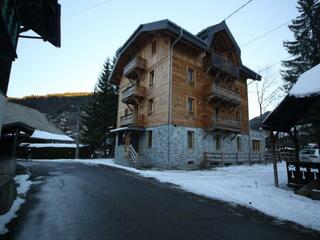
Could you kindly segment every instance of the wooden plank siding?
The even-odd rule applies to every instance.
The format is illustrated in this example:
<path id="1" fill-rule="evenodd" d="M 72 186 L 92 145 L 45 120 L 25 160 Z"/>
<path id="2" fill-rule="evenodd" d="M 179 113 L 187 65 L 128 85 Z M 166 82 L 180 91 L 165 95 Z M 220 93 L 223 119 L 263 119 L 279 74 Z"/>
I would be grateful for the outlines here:
<path id="1" fill-rule="evenodd" d="M 173 109 L 172 116 L 173 124 L 182 126 L 193 127 L 198 127 L 202 128 L 212 124 L 212 118 L 214 115 L 214 110 L 217 105 L 217 102 L 207 102 L 206 97 L 210 95 L 210 88 L 214 82 L 215 74 L 211 72 L 207 73 L 203 65 L 203 53 L 192 51 L 186 46 L 179 45 L 174 49 L 173 60 L 173 100 L 172 98 Z M 235 110 L 239 110 L 241 113 L 241 133 L 245 134 L 249 132 L 248 120 L 248 101 L 246 80 L 242 78 L 237 80 L 232 86 L 233 90 L 239 89 L 241 100 L 240 106 L 236 109 L 231 109 L 221 104 L 221 115 L 227 116 L 235 118 Z M 195 112 L 194 116 L 188 115 L 186 111 L 186 100 L 188 97 L 192 97 L 196 99 L 195 104 Z M 187 69 L 190 68 L 194 70 L 195 84 L 191 85 L 187 83 Z M 221 86 L 227 87 L 227 83 L 221 82 Z"/>
<path id="2" fill-rule="evenodd" d="M 142 49 L 138 50 L 136 55 L 146 59 L 146 70 L 141 76 L 140 81 L 140 85 L 146 88 L 145 97 L 138 108 L 139 110 L 139 114 L 143 114 L 145 119 L 144 122 L 144 127 L 148 127 L 153 126 L 167 124 L 168 122 L 168 102 L 169 64 L 169 59 L 170 39 L 157 33 L 151 41 L 144 45 Z M 122 95 L 122 91 L 130 85 L 130 82 L 127 78 L 123 77 L 122 78 L 119 85 L 119 104 L 117 124 L 118 128 L 120 125 L 120 117 L 124 115 L 127 105 L 121 102 Z M 147 116 L 147 103 L 150 98 L 154 98 L 154 114 L 151 116 Z M 149 75 L 151 71 L 154 71 L 155 76 L 154 81 L 154 86 L 151 88 L 149 88 Z M 151 49 L 152 47 L 152 41 L 156 40 L 156 53 L 152 55 Z"/>
<path id="3" fill-rule="evenodd" d="M 180 126 L 204 128 L 212 124 L 212 120 L 217 102 L 214 101 L 208 102 L 206 98 L 210 95 L 211 87 L 216 76 L 216 72 L 209 71 L 208 73 L 203 63 L 204 53 L 180 42 L 174 47 L 172 63 L 172 124 Z M 144 114 L 144 127 L 163 125 L 168 123 L 168 107 L 169 95 L 168 91 L 169 87 L 170 61 L 169 57 L 170 53 L 170 45 L 172 41 L 169 37 L 162 34 L 154 33 L 150 39 L 141 49 L 137 49 L 136 57 L 141 57 L 146 59 L 146 69 L 140 78 L 140 85 L 146 88 L 145 97 L 139 106 L 139 114 Z M 242 75 L 231 87 L 233 91 L 239 90 L 241 102 L 237 109 L 231 109 L 221 104 L 221 114 L 225 116 L 236 117 L 235 112 L 238 109 L 241 113 L 241 127 L 240 132 L 243 134 L 249 134 L 248 99 L 246 79 Z M 128 105 L 121 102 L 122 96 L 122 91 L 126 89 L 130 84 L 129 80 L 123 76 L 119 84 L 119 105 L 117 122 L 117 126 L 120 127 L 120 117 L 124 115 Z M 188 115 L 186 109 L 186 104 L 188 96 L 195 99 L 195 115 Z M 154 98 L 154 111 L 152 116 L 147 116 L 147 105 L 150 98 Z M 195 81 L 193 85 L 187 83 L 187 68 L 193 69 Z M 152 70 L 155 75 L 154 86 L 149 89 L 149 75 Z M 221 86 L 230 88 L 230 82 L 223 82 L 224 76 L 220 76 Z M 157 47 L 156 53 L 152 56 L 152 42 L 156 39 Z"/>

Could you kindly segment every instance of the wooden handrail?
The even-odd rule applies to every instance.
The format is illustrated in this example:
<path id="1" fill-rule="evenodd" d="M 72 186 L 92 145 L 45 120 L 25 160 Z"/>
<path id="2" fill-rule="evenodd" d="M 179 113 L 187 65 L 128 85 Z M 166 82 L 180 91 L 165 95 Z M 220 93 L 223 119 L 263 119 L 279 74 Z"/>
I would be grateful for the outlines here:
<path id="1" fill-rule="evenodd" d="M 214 66 L 219 68 L 224 71 L 227 72 L 233 76 L 237 78 L 239 77 L 239 68 L 236 66 L 230 61 L 215 53 L 213 53 L 212 56 L 212 62 Z"/>
<path id="2" fill-rule="evenodd" d="M 130 145 L 129 148 L 129 155 L 132 161 L 134 162 L 136 168 L 137 164 L 138 155 L 137 153 L 132 145 Z"/>
<path id="3" fill-rule="evenodd" d="M 213 84 L 211 87 L 211 92 L 214 94 L 220 95 L 231 99 L 238 102 L 241 102 L 241 99 L 240 94 L 229 89 Z"/>

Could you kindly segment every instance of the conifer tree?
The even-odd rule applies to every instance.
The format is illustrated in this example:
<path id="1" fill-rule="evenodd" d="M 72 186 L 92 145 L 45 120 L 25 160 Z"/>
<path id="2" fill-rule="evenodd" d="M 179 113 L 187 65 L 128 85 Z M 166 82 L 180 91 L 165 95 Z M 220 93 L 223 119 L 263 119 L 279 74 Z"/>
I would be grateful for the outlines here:
<path id="1" fill-rule="evenodd" d="M 300 75 L 314 66 L 320 63 L 320 5 L 319 0 L 298 0 L 298 4 L 297 8 L 300 15 L 295 19 L 291 21 L 293 22 L 289 25 L 289 29 L 293 32 L 294 36 L 294 41 L 284 41 L 284 46 L 290 55 L 292 55 L 293 59 L 281 62 L 284 68 L 282 71 L 282 75 L 285 82 L 285 89 L 290 90 L 292 86 L 297 80 Z"/>
<path id="2" fill-rule="evenodd" d="M 81 134 L 80 138 L 82 143 L 88 144 L 93 148 L 91 150 L 104 149 L 106 145 L 106 140 L 110 135 L 110 130 L 116 126 L 118 94 L 117 91 L 117 87 L 109 82 L 109 77 L 112 71 L 114 60 L 112 61 L 108 58 L 104 64 L 103 69 L 99 77 L 96 85 L 94 91 L 91 101 L 83 108 L 83 113 L 81 119 Z"/>

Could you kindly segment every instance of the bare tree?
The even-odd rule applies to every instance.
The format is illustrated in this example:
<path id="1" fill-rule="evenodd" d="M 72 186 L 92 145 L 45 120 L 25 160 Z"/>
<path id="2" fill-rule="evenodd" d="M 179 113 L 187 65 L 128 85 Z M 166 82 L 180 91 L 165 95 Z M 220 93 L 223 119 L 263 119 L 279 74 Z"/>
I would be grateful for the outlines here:
<path id="1" fill-rule="evenodd" d="M 277 78 L 275 74 L 270 71 L 272 70 L 268 69 L 267 69 L 264 76 L 262 77 L 261 81 L 257 81 L 255 82 L 256 88 L 256 94 L 259 107 L 260 121 L 261 124 L 263 120 L 262 117 L 263 113 L 264 113 L 269 105 L 274 101 L 279 98 L 279 94 L 282 90 L 282 88 L 280 87 L 276 87 L 278 86 L 277 82 Z"/>

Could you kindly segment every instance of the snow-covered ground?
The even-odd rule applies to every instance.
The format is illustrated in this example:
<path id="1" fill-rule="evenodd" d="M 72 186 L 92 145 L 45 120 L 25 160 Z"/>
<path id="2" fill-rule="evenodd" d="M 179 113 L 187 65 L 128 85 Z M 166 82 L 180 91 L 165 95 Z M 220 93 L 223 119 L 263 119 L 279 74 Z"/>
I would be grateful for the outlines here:
<path id="1" fill-rule="evenodd" d="M 161 182 L 174 184 L 186 191 L 210 198 L 225 201 L 255 209 L 280 220 L 285 220 L 295 222 L 309 228 L 320 230 L 320 201 L 315 201 L 308 198 L 297 195 L 286 186 L 287 178 L 285 163 L 278 164 L 280 188 L 274 187 L 273 172 L 272 165 L 233 166 L 208 170 L 197 170 L 193 171 L 171 170 L 162 171 L 152 170 L 139 170 L 114 164 L 113 159 L 107 159 L 93 160 L 52 160 L 60 162 L 78 162 L 96 166 L 100 164 L 124 169 L 138 174 L 144 177 L 151 177 L 156 179 Z"/>
<path id="2" fill-rule="evenodd" d="M 11 220 L 17 217 L 17 212 L 25 201 L 25 197 L 32 183 L 29 179 L 29 175 L 17 175 L 14 179 L 14 180 L 18 186 L 17 189 L 17 197 L 13 203 L 13 204 L 10 209 L 6 214 L 2 215 L 0 215 L 0 235 L 2 235 L 8 232 L 8 230 L 6 226 Z"/>

